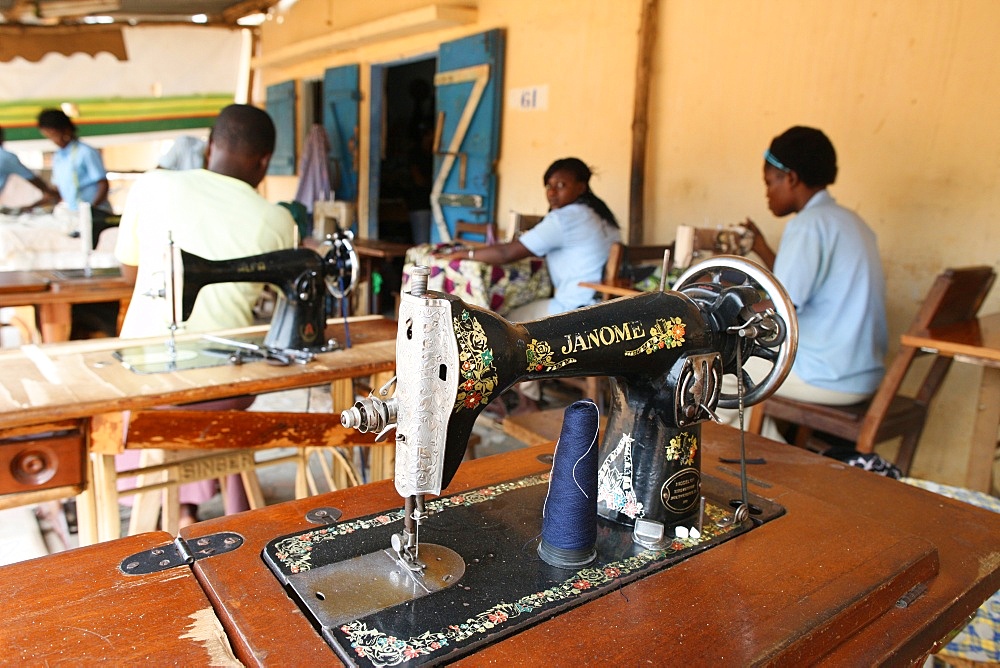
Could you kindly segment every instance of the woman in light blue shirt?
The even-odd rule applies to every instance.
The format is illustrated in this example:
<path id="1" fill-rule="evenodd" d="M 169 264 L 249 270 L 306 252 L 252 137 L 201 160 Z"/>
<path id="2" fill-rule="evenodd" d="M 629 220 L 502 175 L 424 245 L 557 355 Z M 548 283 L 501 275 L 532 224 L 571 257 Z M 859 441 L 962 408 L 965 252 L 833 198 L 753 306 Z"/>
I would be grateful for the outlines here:
<path id="1" fill-rule="evenodd" d="M 589 187 L 591 171 L 584 162 L 576 158 L 564 158 L 554 162 L 545 173 L 543 180 L 550 208 L 548 214 L 534 227 L 512 242 L 452 253 L 448 259 L 470 259 L 491 264 L 505 264 L 529 257 L 544 257 L 554 288 L 554 297 L 523 305 L 513 310 L 508 316 L 511 321 L 521 322 L 567 311 L 594 303 L 595 291 L 578 286 L 580 282 L 600 282 L 611 246 L 620 239 L 620 231 L 615 217 L 603 200 L 596 196 Z"/>
<path id="2" fill-rule="evenodd" d="M 95 248 L 101 232 L 108 227 L 106 219 L 112 212 L 108 201 L 109 183 L 101 155 L 97 150 L 78 139 L 76 126 L 66 114 L 58 109 L 45 109 L 38 116 L 37 123 L 40 133 L 59 147 L 53 158 L 52 167 L 52 180 L 62 199 L 70 210 L 76 211 L 81 203 L 89 204 L 92 212 L 93 228 L 92 238 Z"/>
<path id="3" fill-rule="evenodd" d="M 772 269 L 796 307 L 799 329 L 799 345 L 791 375 L 776 393 L 794 399 L 830 405 L 850 405 L 873 395 L 882 378 L 888 339 L 885 305 L 885 283 L 875 234 L 857 214 L 838 204 L 826 189 L 837 177 L 836 153 L 830 140 L 819 129 L 797 126 L 775 137 L 764 156 L 764 178 L 769 209 L 778 217 L 796 214 L 786 227 L 777 255 L 772 251 L 754 224 L 748 223 L 755 236 L 754 250 Z"/>

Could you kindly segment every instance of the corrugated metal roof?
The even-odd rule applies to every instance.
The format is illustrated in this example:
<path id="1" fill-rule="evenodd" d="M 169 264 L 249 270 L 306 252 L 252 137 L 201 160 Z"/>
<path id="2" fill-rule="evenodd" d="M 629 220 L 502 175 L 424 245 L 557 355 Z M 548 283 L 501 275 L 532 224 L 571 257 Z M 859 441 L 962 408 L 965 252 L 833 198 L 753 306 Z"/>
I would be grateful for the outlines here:
<path id="1" fill-rule="evenodd" d="M 208 25 L 235 25 L 238 19 L 257 13 L 265 12 L 271 7 L 277 4 L 279 0 L 0 0 L 0 25 L 17 26 L 91 25 L 95 16 L 112 17 L 114 21 L 130 25 L 173 23 L 190 23 L 193 15 L 204 15 Z"/>

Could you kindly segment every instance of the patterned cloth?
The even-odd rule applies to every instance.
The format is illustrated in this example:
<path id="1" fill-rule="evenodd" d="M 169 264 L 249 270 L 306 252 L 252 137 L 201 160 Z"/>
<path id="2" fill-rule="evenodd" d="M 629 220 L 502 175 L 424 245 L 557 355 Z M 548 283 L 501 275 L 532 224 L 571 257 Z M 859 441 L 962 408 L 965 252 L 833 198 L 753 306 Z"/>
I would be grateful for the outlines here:
<path id="1" fill-rule="evenodd" d="M 953 656 L 972 661 L 996 663 L 1000 661 L 1000 592 L 997 592 L 979 608 L 970 624 L 957 635 L 939 654 L 945 656 Z M 903 482 L 958 500 L 983 508 L 1000 513 L 1000 499 L 980 492 L 911 478 L 904 478 Z"/>
<path id="2" fill-rule="evenodd" d="M 552 286 L 544 260 L 540 258 L 527 258 L 507 265 L 494 265 L 468 260 L 445 261 L 434 255 L 451 250 L 448 244 L 426 244 L 410 248 L 406 254 L 403 275 L 403 293 L 409 290 L 410 275 L 414 266 L 421 265 L 430 267 L 429 289 L 457 296 L 467 303 L 489 309 L 501 315 L 506 315 L 513 309 L 536 300 L 548 298 L 552 293 Z"/>

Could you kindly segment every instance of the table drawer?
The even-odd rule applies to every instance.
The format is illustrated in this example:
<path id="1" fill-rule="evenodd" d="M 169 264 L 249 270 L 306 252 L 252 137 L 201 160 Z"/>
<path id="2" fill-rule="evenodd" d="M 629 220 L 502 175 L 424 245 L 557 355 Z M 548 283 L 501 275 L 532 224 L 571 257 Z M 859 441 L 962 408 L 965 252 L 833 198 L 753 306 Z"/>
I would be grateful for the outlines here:
<path id="1" fill-rule="evenodd" d="M 81 432 L 69 431 L 26 436 L 13 439 L 0 440 L 0 495 L 42 490 L 59 487 L 84 484 L 85 439 Z"/>

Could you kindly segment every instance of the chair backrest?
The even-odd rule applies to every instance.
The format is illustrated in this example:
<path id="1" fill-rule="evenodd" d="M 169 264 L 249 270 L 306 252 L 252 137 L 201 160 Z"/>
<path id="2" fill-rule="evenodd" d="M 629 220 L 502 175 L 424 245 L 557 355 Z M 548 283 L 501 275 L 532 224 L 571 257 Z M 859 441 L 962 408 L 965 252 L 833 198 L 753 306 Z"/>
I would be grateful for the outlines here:
<path id="1" fill-rule="evenodd" d="M 616 241 L 611 247 L 604 274 L 604 283 L 611 285 L 624 285 L 623 279 L 626 268 L 640 264 L 654 264 L 661 266 L 665 251 L 673 252 L 673 244 L 663 245 L 626 245 Z"/>
<path id="2" fill-rule="evenodd" d="M 511 212 L 510 217 L 510 227 L 507 238 L 510 241 L 517 239 L 520 235 L 529 230 L 539 223 L 545 217 L 541 215 L 522 214 L 517 212 Z"/>
<path id="3" fill-rule="evenodd" d="M 494 243 L 496 236 L 495 226 L 492 222 L 482 223 L 459 220 L 455 222 L 454 240 L 470 245 L 477 246 L 485 246 Z"/>
<path id="4" fill-rule="evenodd" d="M 964 268 L 949 268 L 937 277 L 910 327 L 911 332 L 943 327 L 975 318 L 995 280 L 995 273 L 991 266 L 975 266 Z"/>
<path id="5" fill-rule="evenodd" d="M 995 279 L 995 272 L 988 265 L 964 268 L 950 268 L 941 273 L 933 283 L 910 327 L 910 331 L 915 333 L 929 328 L 938 328 L 975 318 Z M 920 351 L 908 346 L 903 346 L 894 358 L 870 403 L 858 436 L 857 449 L 862 452 L 870 452 L 876 441 L 878 429 L 883 422 L 912 362 Z M 937 392 L 952 361 L 950 357 L 938 356 L 925 376 L 915 396 L 916 402 L 926 407 Z"/>

